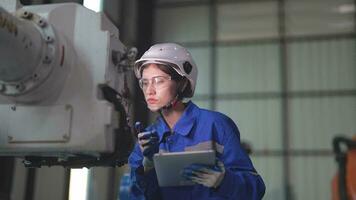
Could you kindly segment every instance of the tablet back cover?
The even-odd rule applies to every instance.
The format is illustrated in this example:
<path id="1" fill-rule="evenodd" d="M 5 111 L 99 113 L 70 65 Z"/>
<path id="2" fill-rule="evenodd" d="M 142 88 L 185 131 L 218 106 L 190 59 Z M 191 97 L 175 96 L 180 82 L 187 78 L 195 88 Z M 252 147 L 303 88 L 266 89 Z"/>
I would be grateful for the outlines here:
<path id="1" fill-rule="evenodd" d="M 198 163 L 196 164 L 200 164 L 215 165 L 215 151 L 211 150 L 205 151 L 196 151 L 180 152 L 162 153 L 158 153 L 154 155 L 154 163 L 158 181 L 160 187 L 177 186 L 194 185 L 193 181 L 187 181 L 182 177 L 182 173 L 183 169 L 191 164 Z"/>

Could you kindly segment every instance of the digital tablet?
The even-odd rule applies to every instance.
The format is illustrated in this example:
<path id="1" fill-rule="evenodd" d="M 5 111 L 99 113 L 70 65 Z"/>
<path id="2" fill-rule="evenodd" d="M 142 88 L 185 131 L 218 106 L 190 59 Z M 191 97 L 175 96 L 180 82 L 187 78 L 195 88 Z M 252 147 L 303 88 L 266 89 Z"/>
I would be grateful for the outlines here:
<path id="1" fill-rule="evenodd" d="M 159 186 L 163 187 L 170 186 L 179 186 L 192 185 L 195 184 L 191 181 L 185 180 L 182 176 L 182 172 L 184 168 L 192 164 L 200 164 L 215 165 L 215 151 L 211 150 L 206 150 L 204 151 L 198 151 L 178 152 L 160 153 L 156 153 L 153 158 Z"/>

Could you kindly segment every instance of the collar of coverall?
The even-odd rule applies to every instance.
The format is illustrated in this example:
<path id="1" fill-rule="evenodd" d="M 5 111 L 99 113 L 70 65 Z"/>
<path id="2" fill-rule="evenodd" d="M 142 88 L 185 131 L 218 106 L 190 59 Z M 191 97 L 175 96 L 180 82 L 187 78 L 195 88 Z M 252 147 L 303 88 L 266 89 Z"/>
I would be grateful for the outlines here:
<path id="1" fill-rule="evenodd" d="M 193 102 L 189 101 L 182 115 L 173 128 L 173 132 L 179 134 L 183 136 L 187 136 L 190 132 L 196 122 L 197 112 L 193 112 L 198 108 Z M 169 132 L 170 132 L 170 128 L 168 126 L 160 116 L 159 118 L 159 122 L 157 132 L 158 132 L 160 143 L 163 138 L 163 136 Z"/>

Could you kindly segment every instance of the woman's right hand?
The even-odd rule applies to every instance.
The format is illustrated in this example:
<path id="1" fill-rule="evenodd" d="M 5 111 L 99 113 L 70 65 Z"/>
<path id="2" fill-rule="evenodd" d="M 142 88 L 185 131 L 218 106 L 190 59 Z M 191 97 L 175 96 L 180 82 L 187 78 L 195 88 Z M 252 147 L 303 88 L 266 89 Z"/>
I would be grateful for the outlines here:
<path id="1" fill-rule="evenodd" d="M 159 141 L 158 135 L 156 131 L 146 131 L 144 132 L 140 132 L 138 135 L 138 141 L 142 154 L 150 160 L 152 160 L 154 154 L 158 152 L 159 148 L 159 144 L 158 139 Z"/>
<path id="2" fill-rule="evenodd" d="M 144 157 L 142 163 L 145 172 L 149 171 L 154 168 L 153 155 L 159 151 L 159 149 L 158 134 L 154 131 L 146 131 L 144 132 L 140 132 L 138 135 L 138 142 L 142 153 Z"/>

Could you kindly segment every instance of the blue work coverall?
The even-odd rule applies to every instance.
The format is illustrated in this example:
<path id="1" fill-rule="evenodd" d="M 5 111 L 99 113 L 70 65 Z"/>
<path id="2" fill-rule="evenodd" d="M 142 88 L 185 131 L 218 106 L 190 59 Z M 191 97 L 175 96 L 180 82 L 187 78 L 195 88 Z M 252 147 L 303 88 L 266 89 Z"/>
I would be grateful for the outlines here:
<path id="1" fill-rule="evenodd" d="M 188 102 L 186 109 L 171 131 L 162 118 L 158 118 L 154 124 L 145 129 L 147 131 L 152 130 L 156 130 L 159 136 L 160 145 L 159 150 L 165 152 L 176 152 L 214 149 L 218 159 L 224 163 L 226 172 L 223 180 L 218 188 L 209 188 L 199 184 L 191 186 L 163 187 L 159 187 L 157 180 L 156 173 L 154 169 L 144 173 L 142 164 L 143 156 L 137 143 L 129 158 L 129 164 L 131 168 L 131 178 L 132 182 L 131 191 L 131 199 L 144 199 L 143 196 L 147 199 L 152 199 L 157 200 L 161 199 L 176 200 L 218 200 L 222 199 L 241 200 L 261 200 L 265 192 L 265 186 L 261 176 L 258 175 L 245 151 L 241 148 L 240 141 L 239 130 L 233 121 L 226 116 L 220 113 L 199 108 L 193 102 Z"/>

